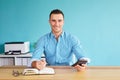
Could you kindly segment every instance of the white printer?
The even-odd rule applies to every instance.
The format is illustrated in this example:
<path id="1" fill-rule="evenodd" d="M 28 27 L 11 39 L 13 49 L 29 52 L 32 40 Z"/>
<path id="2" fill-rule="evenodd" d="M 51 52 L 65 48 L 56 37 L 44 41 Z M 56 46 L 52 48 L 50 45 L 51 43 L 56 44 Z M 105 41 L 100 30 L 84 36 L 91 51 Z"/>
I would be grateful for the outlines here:
<path id="1" fill-rule="evenodd" d="M 30 45 L 30 42 L 28 41 L 24 42 L 6 42 L 4 46 L 5 50 L 5 54 L 7 55 L 12 54 L 22 54 L 27 53 L 31 50 L 29 49 Z"/>

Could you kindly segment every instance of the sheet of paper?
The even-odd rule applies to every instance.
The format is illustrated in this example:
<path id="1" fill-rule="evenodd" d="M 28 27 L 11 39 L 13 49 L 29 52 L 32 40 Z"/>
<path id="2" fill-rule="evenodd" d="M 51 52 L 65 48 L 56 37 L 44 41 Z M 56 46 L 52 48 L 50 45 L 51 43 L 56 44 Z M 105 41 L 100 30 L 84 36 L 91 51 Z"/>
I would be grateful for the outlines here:
<path id="1" fill-rule="evenodd" d="M 38 71 L 38 74 L 55 74 L 55 72 L 53 68 L 44 67 L 46 68 L 43 69 Z"/>
<path id="2" fill-rule="evenodd" d="M 46 67 L 41 70 L 39 70 L 35 68 L 30 68 L 24 69 L 23 74 L 26 75 L 39 74 L 55 74 L 55 72 L 53 68 Z"/>

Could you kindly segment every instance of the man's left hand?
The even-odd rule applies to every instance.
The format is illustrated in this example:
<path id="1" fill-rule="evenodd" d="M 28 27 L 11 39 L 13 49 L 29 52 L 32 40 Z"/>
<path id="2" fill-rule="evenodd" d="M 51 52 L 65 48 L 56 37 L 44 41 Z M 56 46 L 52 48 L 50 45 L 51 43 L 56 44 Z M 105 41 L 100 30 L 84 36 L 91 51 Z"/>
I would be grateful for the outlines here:
<path id="1" fill-rule="evenodd" d="M 77 64 L 77 65 L 73 67 L 78 71 L 82 71 L 86 70 L 87 65 L 86 64 L 82 64 L 81 66 Z"/>

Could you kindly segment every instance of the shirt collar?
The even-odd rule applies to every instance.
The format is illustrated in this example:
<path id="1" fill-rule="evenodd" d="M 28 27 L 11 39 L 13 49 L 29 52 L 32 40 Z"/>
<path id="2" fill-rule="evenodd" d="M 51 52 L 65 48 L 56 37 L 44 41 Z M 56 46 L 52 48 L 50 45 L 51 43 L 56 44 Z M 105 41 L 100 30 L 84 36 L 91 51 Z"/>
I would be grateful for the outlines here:
<path id="1" fill-rule="evenodd" d="M 52 30 L 50 33 L 50 37 L 55 37 L 53 33 L 52 34 Z M 62 37 L 64 36 L 64 31 L 61 32 L 63 33 L 59 36 Z"/>

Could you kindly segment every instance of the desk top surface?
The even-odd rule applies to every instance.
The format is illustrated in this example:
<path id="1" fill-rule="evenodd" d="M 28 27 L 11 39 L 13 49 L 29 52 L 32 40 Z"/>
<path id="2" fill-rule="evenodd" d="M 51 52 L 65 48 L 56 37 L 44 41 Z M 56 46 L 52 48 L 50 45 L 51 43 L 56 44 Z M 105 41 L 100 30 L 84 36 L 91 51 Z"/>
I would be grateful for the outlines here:
<path id="1" fill-rule="evenodd" d="M 8 80 L 12 79 L 11 80 L 15 79 L 16 80 L 120 80 L 120 69 L 119 65 L 118 67 L 110 66 L 112 67 L 108 66 L 99 66 L 95 67 L 95 66 L 88 67 L 85 71 L 77 72 L 74 68 L 65 66 L 53 66 L 53 67 L 55 70 L 55 74 L 53 75 L 28 75 L 30 76 L 19 75 L 18 77 L 14 77 L 12 74 L 13 69 L 15 71 L 17 71 L 22 72 L 25 67 L 21 66 L 23 67 L 16 66 L 18 67 L 0 67 L 0 80 Z"/>

